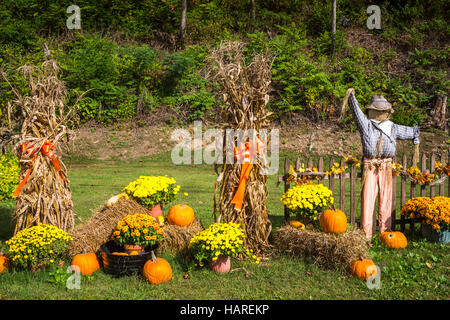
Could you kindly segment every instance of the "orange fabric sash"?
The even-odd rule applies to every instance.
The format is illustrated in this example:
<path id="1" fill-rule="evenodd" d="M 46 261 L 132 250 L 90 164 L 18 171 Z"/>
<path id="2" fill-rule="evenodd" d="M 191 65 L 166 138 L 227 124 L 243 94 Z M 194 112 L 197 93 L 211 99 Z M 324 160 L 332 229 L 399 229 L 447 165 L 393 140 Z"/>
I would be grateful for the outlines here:
<path id="1" fill-rule="evenodd" d="M 27 173 L 24 178 L 17 187 L 13 193 L 13 197 L 18 197 L 22 188 L 27 182 L 32 170 L 36 156 L 35 154 L 40 151 L 50 160 L 55 169 L 60 175 L 63 180 L 65 180 L 64 174 L 61 171 L 61 167 L 59 163 L 58 159 L 54 151 L 55 146 L 49 141 L 47 139 L 40 148 L 36 148 L 35 144 L 28 143 L 22 146 L 22 154 L 29 157 L 33 156 L 31 160 L 30 168 L 28 169 Z"/>
<path id="2" fill-rule="evenodd" d="M 257 136 L 256 139 L 256 149 L 251 143 L 247 142 L 245 144 L 241 143 L 239 146 L 234 148 L 234 153 L 235 157 L 238 161 L 244 158 L 242 165 L 239 184 L 236 192 L 231 202 L 231 203 L 235 205 L 235 209 L 240 211 L 242 207 L 246 186 L 247 181 L 253 166 L 252 161 L 254 157 L 255 153 L 255 148 L 257 153 L 261 153 L 263 148 L 263 144 Z"/>

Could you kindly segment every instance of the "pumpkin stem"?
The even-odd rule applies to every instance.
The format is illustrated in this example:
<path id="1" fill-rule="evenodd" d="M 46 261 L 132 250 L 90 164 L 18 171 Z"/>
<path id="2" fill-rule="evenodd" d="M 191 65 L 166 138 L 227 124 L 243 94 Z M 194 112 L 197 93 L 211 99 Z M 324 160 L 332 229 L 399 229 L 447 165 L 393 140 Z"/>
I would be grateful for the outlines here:
<path id="1" fill-rule="evenodd" d="M 156 263 L 157 262 L 157 258 L 153 250 L 151 252 L 151 258 L 153 263 Z"/>

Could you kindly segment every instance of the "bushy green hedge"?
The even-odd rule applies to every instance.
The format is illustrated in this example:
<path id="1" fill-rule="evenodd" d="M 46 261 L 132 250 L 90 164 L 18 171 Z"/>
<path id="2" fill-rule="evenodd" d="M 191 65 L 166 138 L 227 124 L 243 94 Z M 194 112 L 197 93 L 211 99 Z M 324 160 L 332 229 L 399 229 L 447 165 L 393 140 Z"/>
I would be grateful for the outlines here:
<path id="1" fill-rule="evenodd" d="M 393 117 L 399 124 L 418 125 L 437 93 L 448 93 L 450 86 L 447 74 L 450 48 L 423 48 L 419 46 L 428 32 L 433 31 L 437 36 L 448 35 L 450 29 L 445 16 L 449 4 L 442 0 L 410 1 L 392 2 L 385 0 L 355 2 L 351 0 L 338 1 L 338 31 L 336 35 L 337 59 L 332 59 L 330 27 L 331 1 L 311 0 L 256 0 L 256 20 L 251 19 L 251 1 L 219 0 L 188 0 L 188 43 L 199 43 L 178 51 L 159 50 L 148 44 L 150 39 L 156 39 L 164 45 L 169 44 L 178 31 L 180 4 L 178 0 L 120 1 L 103 1 L 81 0 L 76 3 L 81 9 L 83 32 L 74 31 L 67 37 L 57 37 L 67 33 L 65 22 L 68 16 L 65 9 L 74 3 L 70 1 L 6 0 L 0 2 L 0 63 L 12 84 L 22 92 L 27 92 L 26 83 L 15 70 L 25 63 L 39 64 L 43 61 L 42 44 L 49 43 L 54 57 L 58 59 L 63 70 L 62 78 L 67 85 L 71 102 L 79 93 L 90 90 L 77 111 L 81 121 L 96 120 L 106 124 L 135 117 L 138 107 L 145 112 L 151 112 L 157 106 L 165 106 L 187 120 L 200 119 L 217 106 L 215 86 L 201 75 L 208 54 L 221 39 L 240 39 L 248 42 L 246 54 L 269 47 L 276 56 L 273 66 L 273 93 L 270 106 L 275 115 L 291 112 L 303 112 L 317 119 L 328 117 L 329 106 L 337 108 L 348 87 L 354 87 L 362 106 L 366 105 L 372 94 L 381 92 L 393 103 L 397 111 Z M 386 41 L 395 41 L 401 33 L 409 50 L 406 72 L 393 76 L 387 72 L 387 61 L 398 54 L 393 50 L 380 56 L 369 50 L 348 43 L 342 22 L 347 19 L 349 26 L 364 26 L 368 16 L 365 10 L 371 4 L 378 4 L 382 11 L 382 32 L 377 32 Z M 6 125 L 6 104 L 15 97 L 8 84 L 0 81 L 0 125 Z"/>
<path id="2" fill-rule="evenodd" d="M 4 155 L 0 155 L 0 201 L 8 200 L 12 198 L 12 194 L 19 183 L 20 167 L 19 169 L 18 161 L 17 157 L 9 154 Z"/>

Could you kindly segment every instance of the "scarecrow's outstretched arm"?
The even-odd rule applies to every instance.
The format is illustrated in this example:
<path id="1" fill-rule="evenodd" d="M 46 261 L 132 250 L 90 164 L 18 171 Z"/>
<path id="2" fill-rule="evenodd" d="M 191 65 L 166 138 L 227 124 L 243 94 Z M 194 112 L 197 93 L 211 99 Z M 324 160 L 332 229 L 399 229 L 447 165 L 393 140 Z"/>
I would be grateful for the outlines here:
<path id="1" fill-rule="evenodd" d="M 417 126 L 412 127 L 394 124 L 394 126 L 396 134 L 396 139 L 405 140 L 412 140 L 414 145 L 415 145 L 414 152 L 413 161 L 413 165 L 416 166 L 419 160 L 419 150 L 420 138 L 419 140 L 420 132 L 419 127 Z"/>
<path id="2" fill-rule="evenodd" d="M 348 102 L 352 111 L 355 120 L 361 132 L 364 132 L 368 126 L 369 122 L 369 121 L 360 108 L 357 100 L 354 94 L 354 89 L 350 87 L 347 92 L 346 96 L 348 96 Z"/>

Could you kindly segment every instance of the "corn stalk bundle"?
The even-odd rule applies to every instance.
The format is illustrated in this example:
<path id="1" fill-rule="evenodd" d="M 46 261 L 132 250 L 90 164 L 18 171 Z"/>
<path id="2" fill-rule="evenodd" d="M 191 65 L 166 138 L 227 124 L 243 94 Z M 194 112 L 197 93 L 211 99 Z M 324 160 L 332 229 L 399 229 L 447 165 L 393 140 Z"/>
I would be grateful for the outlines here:
<path id="1" fill-rule="evenodd" d="M 267 129 L 269 125 L 267 118 L 270 114 L 266 108 L 269 98 L 272 58 L 268 52 L 253 55 L 251 63 L 246 63 L 243 53 L 244 44 L 240 42 L 225 41 L 211 54 L 212 70 L 215 80 L 220 84 L 222 96 L 224 100 L 221 126 L 224 130 L 229 129 L 253 130 L 258 134 L 260 129 Z M 265 203 L 267 198 L 268 190 L 266 184 L 267 176 L 261 173 L 266 164 L 264 155 L 256 157 L 246 183 L 242 207 L 239 211 L 231 202 L 240 182 L 242 163 L 226 163 L 227 145 L 236 146 L 234 141 L 227 141 L 228 137 L 224 137 L 222 169 L 215 186 L 214 205 L 214 214 L 217 221 L 240 223 L 244 229 L 246 236 L 246 245 L 249 249 L 253 249 L 258 255 L 263 255 L 269 247 L 268 239 L 271 229 L 271 225 Z"/>
<path id="2" fill-rule="evenodd" d="M 60 153 L 59 142 L 67 132 L 67 125 L 71 112 L 66 112 L 65 103 L 67 99 L 67 92 L 64 83 L 58 79 L 59 68 L 54 60 L 46 60 L 40 68 L 28 65 L 23 66 L 19 69 L 27 80 L 30 92 L 29 96 L 23 96 L 13 88 L 17 98 L 13 103 L 22 109 L 23 120 L 19 142 L 15 146 L 19 158 L 21 169 L 20 179 L 21 183 L 15 193 L 16 198 L 16 211 L 14 216 L 15 226 L 14 234 L 22 229 L 42 223 L 54 225 L 68 232 L 72 231 L 74 226 L 74 213 L 69 181 L 66 167 L 57 154 Z"/>

